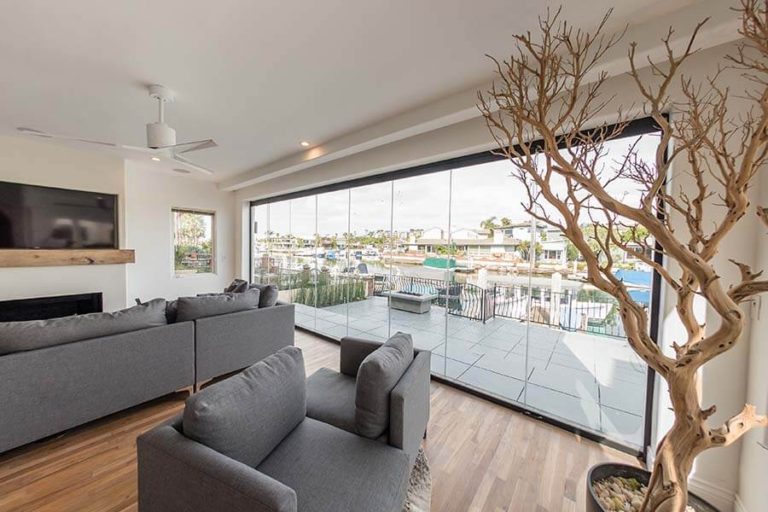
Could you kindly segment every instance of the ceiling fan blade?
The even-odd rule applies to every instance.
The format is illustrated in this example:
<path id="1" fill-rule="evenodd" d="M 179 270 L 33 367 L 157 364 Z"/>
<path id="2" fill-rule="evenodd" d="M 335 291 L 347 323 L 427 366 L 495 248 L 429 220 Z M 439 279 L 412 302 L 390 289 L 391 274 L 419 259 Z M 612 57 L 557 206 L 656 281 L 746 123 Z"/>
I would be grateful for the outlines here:
<path id="1" fill-rule="evenodd" d="M 179 162 L 196 171 L 209 175 L 213 175 L 214 172 L 206 168 L 193 163 L 186 159 L 178 155 L 173 155 L 173 159 Z"/>
<path id="2" fill-rule="evenodd" d="M 138 151 L 140 152 L 153 154 L 159 152 L 158 149 L 149 148 L 147 147 L 142 147 L 126 145 L 122 145 L 121 147 L 128 150 L 133 151 Z"/>
<path id="3" fill-rule="evenodd" d="M 41 137 L 46 138 L 53 138 L 53 136 L 42 131 L 30 128 L 24 127 L 17 127 L 17 131 L 29 135 Z"/>
<path id="4" fill-rule="evenodd" d="M 73 138 L 69 140 L 86 143 L 100 145 L 110 147 L 117 147 L 117 144 L 109 142 L 98 141 L 94 140 L 77 138 Z"/>
<path id="5" fill-rule="evenodd" d="M 163 148 L 173 149 L 175 153 L 179 154 L 211 148 L 218 146 L 216 142 L 212 139 L 207 139 L 205 140 L 195 141 L 176 144 L 171 146 L 164 146 Z"/>
<path id="6" fill-rule="evenodd" d="M 24 127 L 18 127 L 16 131 L 29 135 L 45 138 L 55 139 L 94 144 L 111 147 L 116 147 L 117 145 L 113 143 L 81 138 L 62 135 L 52 134 L 40 130 Z"/>

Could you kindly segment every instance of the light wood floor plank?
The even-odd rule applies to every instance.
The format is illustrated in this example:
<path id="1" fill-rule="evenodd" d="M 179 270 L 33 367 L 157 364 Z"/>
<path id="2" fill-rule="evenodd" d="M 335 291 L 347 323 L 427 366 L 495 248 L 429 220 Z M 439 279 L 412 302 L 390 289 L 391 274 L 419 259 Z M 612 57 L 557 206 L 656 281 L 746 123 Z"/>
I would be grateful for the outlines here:
<path id="1" fill-rule="evenodd" d="M 584 510 L 584 479 L 589 465 L 604 461 L 634 462 L 632 457 L 442 384 L 432 382 L 431 417 L 425 449 L 430 462 L 433 480 L 433 511 L 517 511 L 554 512 Z M 188 392 L 179 392 L 69 431 L 61 435 L 0 455 L 0 512 L 137 512 L 135 439 L 138 435 L 181 412 Z M 303 351 L 308 374 L 323 366 L 338 369 L 338 345 L 297 330 L 296 343 Z"/>

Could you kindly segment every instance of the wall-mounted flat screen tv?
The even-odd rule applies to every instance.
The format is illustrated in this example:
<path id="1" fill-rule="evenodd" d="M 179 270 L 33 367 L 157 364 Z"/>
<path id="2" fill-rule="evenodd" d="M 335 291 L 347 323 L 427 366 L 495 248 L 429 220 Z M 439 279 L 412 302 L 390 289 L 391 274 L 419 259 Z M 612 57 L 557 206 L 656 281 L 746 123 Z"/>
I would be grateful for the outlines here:
<path id="1" fill-rule="evenodd" d="M 117 195 L 4 182 L 0 181 L 0 249 L 95 249 L 118 248 L 117 219 Z"/>

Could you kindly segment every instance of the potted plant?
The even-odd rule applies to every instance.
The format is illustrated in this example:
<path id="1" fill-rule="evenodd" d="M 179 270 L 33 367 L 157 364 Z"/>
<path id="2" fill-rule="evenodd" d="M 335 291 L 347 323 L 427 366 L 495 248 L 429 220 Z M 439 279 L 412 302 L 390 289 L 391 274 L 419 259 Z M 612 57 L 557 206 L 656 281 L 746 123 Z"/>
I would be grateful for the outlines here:
<path id="1" fill-rule="evenodd" d="M 653 161 L 644 161 L 632 146 L 621 161 L 605 161 L 605 144 L 621 135 L 629 120 L 628 105 L 617 105 L 603 94 L 609 77 L 600 68 L 603 57 L 620 42 L 622 35 L 605 36 L 607 15 L 593 34 L 578 30 L 559 19 L 559 11 L 541 20 L 539 33 L 515 36 L 514 52 L 504 61 L 493 59 L 498 77 L 490 91 L 478 94 L 480 108 L 500 153 L 508 158 L 527 195 L 523 207 L 537 220 L 559 229 L 582 256 L 589 284 L 615 298 L 629 345 L 668 385 L 675 421 L 658 444 L 650 473 L 615 465 L 593 468 L 589 478 L 627 477 L 623 487 L 613 480 L 620 492 L 645 485 L 642 501 L 629 508 L 650 512 L 684 512 L 689 504 L 700 510 L 715 510 L 695 499 L 689 500 L 688 479 L 695 457 L 707 449 L 731 445 L 750 429 L 768 424 L 751 404 L 720 425 L 709 425 L 716 406 L 701 405 L 697 379 L 698 369 L 737 345 L 745 325 L 744 304 L 768 289 L 768 281 L 745 264 L 733 260 L 741 277 L 729 287 L 723 280 L 724 267 L 715 257 L 733 227 L 752 210 L 747 192 L 768 160 L 768 17 L 762 0 L 742 0 L 740 7 L 742 45 L 718 68 L 742 74 L 748 87 L 735 98 L 722 83 L 721 72 L 700 83 L 683 75 L 680 68 L 694 53 L 694 41 L 703 23 L 698 24 L 682 51 L 674 51 L 671 30 L 662 40 L 667 53 L 662 62 L 648 60 L 645 71 L 637 62 L 635 43 L 629 46 L 630 73 L 646 114 L 652 118 L 660 133 Z M 614 273 L 616 251 L 629 253 L 653 269 L 675 297 L 675 311 L 688 336 L 672 343 L 674 354 L 664 352 L 650 337 L 648 311 L 634 301 L 625 285 Z M 610 188 L 616 180 L 630 180 L 641 194 L 638 204 L 631 204 Z M 693 312 L 697 296 L 719 317 L 719 324 L 705 327 Z M 751 103 L 748 114 L 736 119 L 728 110 L 735 101 Z M 672 164 L 686 169 L 674 178 L 687 180 L 685 186 L 669 187 Z M 758 207 L 752 211 L 768 226 L 768 209 Z M 588 499 L 598 497 L 590 479 Z M 595 503 L 591 506 L 611 510 L 610 504 Z M 613 115 L 610 125 L 603 120 Z"/>

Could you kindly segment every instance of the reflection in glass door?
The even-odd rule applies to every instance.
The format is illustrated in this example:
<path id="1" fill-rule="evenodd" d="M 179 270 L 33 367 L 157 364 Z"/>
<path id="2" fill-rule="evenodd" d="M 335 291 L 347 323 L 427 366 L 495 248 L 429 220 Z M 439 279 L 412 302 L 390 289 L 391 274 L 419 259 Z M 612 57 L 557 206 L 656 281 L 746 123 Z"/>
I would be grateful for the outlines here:
<path id="1" fill-rule="evenodd" d="M 497 161 L 452 170 L 451 233 L 457 260 L 453 278 L 459 298 L 449 317 L 447 337 L 449 349 L 447 375 L 461 383 L 494 395 L 506 401 L 520 401 L 524 391 L 526 375 L 525 344 L 526 322 L 500 320 L 495 317 L 495 293 L 500 295 L 499 303 L 511 312 L 520 309 L 521 292 L 527 283 L 527 266 L 520 255 L 527 227 L 517 187 L 509 175 L 509 164 L 504 161 Z"/>
<path id="2" fill-rule="evenodd" d="M 349 236 L 350 240 L 349 261 L 350 281 L 361 290 L 348 305 L 348 332 L 350 336 L 360 337 L 380 341 L 385 341 L 389 334 L 389 313 L 386 296 L 390 289 L 392 218 L 392 181 L 351 188 L 349 192 L 350 213 L 349 226 Z"/>
<path id="3" fill-rule="evenodd" d="M 290 301 L 296 305 L 296 324 L 305 328 L 316 330 L 317 317 L 316 312 L 316 292 L 318 277 L 318 267 L 317 254 L 320 249 L 317 231 L 317 196 L 313 195 L 285 201 L 277 204 L 287 204 L 289 224 L 290 230 L 287 235 L 288 243 L 278 249 L 282 252 L 273 254 L 273 258 L 279 261 L 280 272 L 283 277 L 281 287 L 288 290 Z M 271 213 L 271 218 L 275 215 Z"/>
<path id="4" fill-rule="evenodd" d="M 317 195 L 317 251 L 315 259 L 317 271 L 315 302 L 316 330 L 321 334 L 339 339 L 347 335 L 348 329 L 348 305 L 351 300 L 359 300 L 363 297 L 354 274 L 354 269 L 349 267 L 349 248 L 347 244 L 350 219 L 349 214 L 350 190 L 342 190 Z"/>
<path id="5" fill-rule="evenodd" d="M 252 206 L 250 218 L 251 222 L 251 281 L 261 283 L 266 281 L 266 275 L 268 271 L 269 246 L 268 245 L 269 239 L 268 235 L 269 227 L 269 211 L 270 205 L 265 204 L 257 206 Z"/>
<path id="6" fill-rule="evenodd" d="M 450 237 L 450 171 L 443 171 L 394 181 L 392 263 L 390 269 L 389 305 L 391 322 L 390 334 L 400 331 L 410 333 L 413 337 L 415 348 L 432 350 L 432 371 L 445 376 L 448 356 L 452 348 L 446 343 L 446 333 L 449 309 L 456 307 L 459 298 L 451 278 L 453 274 L 452 269 L 455 264 Z"/>

